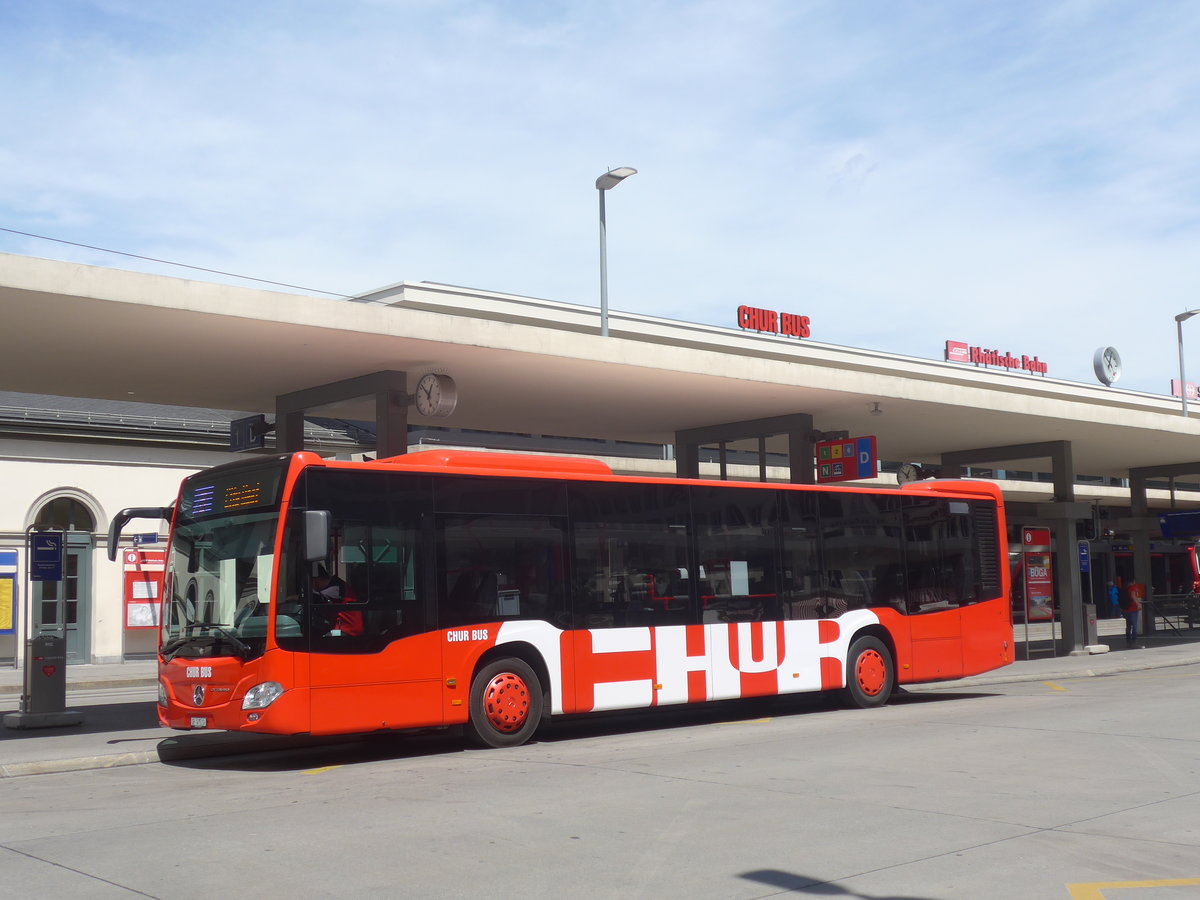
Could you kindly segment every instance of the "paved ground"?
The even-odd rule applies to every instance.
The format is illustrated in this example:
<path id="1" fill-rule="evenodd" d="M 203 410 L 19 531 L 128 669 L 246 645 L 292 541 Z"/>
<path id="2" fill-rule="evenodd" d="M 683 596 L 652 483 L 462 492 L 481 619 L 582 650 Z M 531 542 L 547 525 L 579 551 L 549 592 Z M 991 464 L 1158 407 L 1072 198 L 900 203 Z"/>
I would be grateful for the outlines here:
<path id="1" fill-rule="evenodd" d="M 167 731 L 157 727 L 154 707 L 155 661 L 141 661 L 107 665 L 69 666 L 67 707 L 81 712 L 83 720 L 80 725 L 41 729 L 0 727 L 0 778 L 148 763 L 165 760 L 254 752 L 299 746 L 316 740 L 226 733 L 192 733 Z M 1072 656 L 1054 656 L 1049 641 L 1030 645 L 1030 659 L 1021 659 L 1002 670 L 950 683 L 959 686 L 1034 681 L 1054 681 L 1200 663 L 1200 629 L 1160 632 L 1127 650 L 1122 636 L 1108 634 L 1120 624 L 1102 622 L 1101 639 L 1111 652 Z M 13 668 L 0 669 L 0 715 L 19 710 L 24 672 Z M 944 684 L 912 687 L 910 691 L 939 690 Z M 1019 643 L 1017 655 L 1024 655 L 1025 643 Z"/>

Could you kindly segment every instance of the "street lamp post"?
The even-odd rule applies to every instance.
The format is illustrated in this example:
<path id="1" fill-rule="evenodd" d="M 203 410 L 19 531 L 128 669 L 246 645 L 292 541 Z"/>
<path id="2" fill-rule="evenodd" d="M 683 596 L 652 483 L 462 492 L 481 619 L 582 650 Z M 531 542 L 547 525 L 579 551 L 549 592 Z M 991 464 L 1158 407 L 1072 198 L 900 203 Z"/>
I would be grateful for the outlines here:
<path id="1" fill-rule="evenodd" d="M 637 170 L 630 167 L 619 167 L 608 171 L 595 181 L 599 197 L 600 278 L 601 336 L 608 336 L 607 262 L 606 241 L 605 193 L 630 176 L 636 174 Z"/>
<path id="2" fill-rule="evenodd" d="M 1182 402 L 1182 415 L 1187 418 L 1188 412 L 1187 388 L 1185 376 L 1182 324 L 1183 322 L 1200 313 L 1200 308 L 1184 312 L 1175 316 L 1175 320 L 1177 324 L 1177 337 L 1179 368 L 1179 383 Z"/>

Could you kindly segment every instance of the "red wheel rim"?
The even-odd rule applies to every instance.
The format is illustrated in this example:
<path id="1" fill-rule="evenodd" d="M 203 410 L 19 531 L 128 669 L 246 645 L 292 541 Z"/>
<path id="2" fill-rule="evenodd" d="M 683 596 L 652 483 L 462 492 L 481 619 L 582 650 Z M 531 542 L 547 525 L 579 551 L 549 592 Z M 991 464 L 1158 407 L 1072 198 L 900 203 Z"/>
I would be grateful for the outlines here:
<path id="1" fill-rule="evenodd" d="M 874 650 L 866 650 L 857 657 L 855 675 L 858 686 L 863 693 L 869 696 L 876 696 L 882 692 L 886 684 L 887 678 L 887 671 L 885 662 L 881 654 Z"/>
<path id="2" fill-rule="evenodd" d="M 499 732 L 510 733 L 519 730 L 528 718 L 530 701 L 528 688 L 523 679 L 511 672 L 497 674 L 486 687 L 483 696 L 484 712 L 489 723 Z"/>

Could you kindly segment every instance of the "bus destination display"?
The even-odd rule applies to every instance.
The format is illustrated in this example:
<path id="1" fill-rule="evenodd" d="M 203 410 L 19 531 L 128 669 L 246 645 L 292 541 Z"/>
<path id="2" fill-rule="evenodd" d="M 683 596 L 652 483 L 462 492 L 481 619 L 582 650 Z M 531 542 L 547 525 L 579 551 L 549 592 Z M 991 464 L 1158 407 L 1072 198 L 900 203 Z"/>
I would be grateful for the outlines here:
<path id="1" fill-rule="evenodd" d="M 188 483 L 183 495 L 182 512 L 189 517 L 197 518 L 239 510 L 276 505 L 281 472 L 265 472 L 261 471 L 234 475 L 214 480 L 199 480 Z"/>

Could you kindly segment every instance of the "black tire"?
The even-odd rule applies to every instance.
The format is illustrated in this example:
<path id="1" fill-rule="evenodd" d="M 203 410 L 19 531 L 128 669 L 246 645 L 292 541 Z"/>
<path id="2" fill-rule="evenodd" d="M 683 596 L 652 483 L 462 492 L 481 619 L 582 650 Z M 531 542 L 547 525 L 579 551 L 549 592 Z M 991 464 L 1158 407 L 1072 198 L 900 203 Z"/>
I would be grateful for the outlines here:
<path id="1" fill-rule="evenodd" d="M 479 670 L 472 681 L 469 698 L 469 718 L 465 732 L 471 741 L 480 746 L 498 748 L 518 746 L 528 741 L 540 725 L 543 711 L 543 696 L 540 681 L 532 668 L 522 660 L 515 658 L 496 659 Z"/>
<path id="2" fill-rule="evenodd" d="M 886 704 L 895 686 L 895 666 L 889 650 L 879 638 L 867 635 L 856 639 L 851 645 L 847 656 L 846 669 L 846 686 L 840 694 L 847 705 L 859 708 L 875 708 Z"/>

